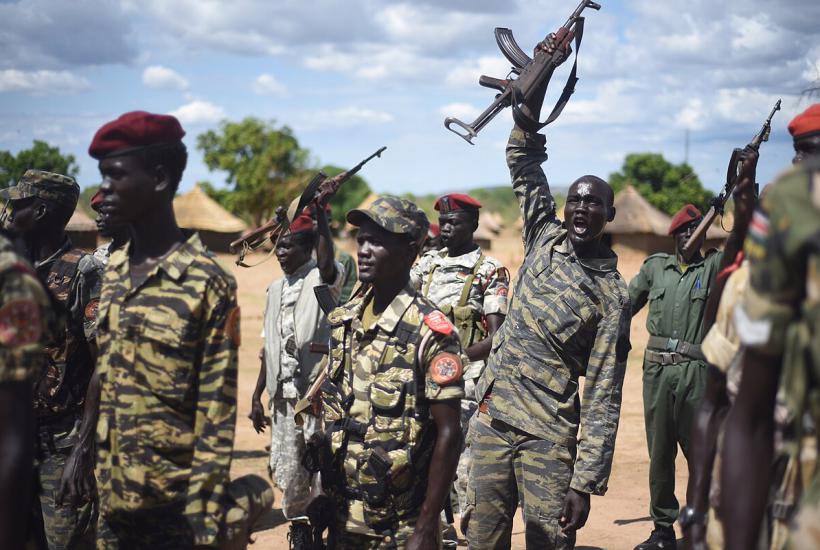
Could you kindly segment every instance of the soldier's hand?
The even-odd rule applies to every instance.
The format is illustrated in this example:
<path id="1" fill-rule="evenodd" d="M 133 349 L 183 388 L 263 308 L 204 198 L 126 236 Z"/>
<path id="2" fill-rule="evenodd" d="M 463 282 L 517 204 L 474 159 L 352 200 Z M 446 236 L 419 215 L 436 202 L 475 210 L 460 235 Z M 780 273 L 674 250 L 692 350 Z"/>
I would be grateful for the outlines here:
<path id="1" fill-rule="evenodd" d="M 754 190 L 756 175 L 756 167 L 759 156 L 759 152 L 747 146 L 739 156 L 741 166 L 736 185 L 733 191 L 735 206 L 735 223 L 747 225 L 751 219 L 755 207 L 756 201 Z"/>
<path id="2" fill-rule="evenodd" d="M 270 420 L 266 414 L 260 399 L 256 398 L 252 398 L 251 411 L 248 417 L 252 422 L 254 428 L 257 433 L 261 433 L 265 431 L 265 427 L 270 424 Z"/>
<path id="3" fill-rule="evenodd" d="M 58 505 L 66 504 L 72 506 L 76 506 L 81 502 L 90 501 L 94 492 L 93 481 L 93 475 L 91 471 L 91 458 L 90 453 L 84 451 L 78 444 L 66 459 L 55 500 Z"/>
<path id="4" fill-rule="evenodd" d="M 536 56 L 540 51 L 551 55 L 556 52 L 559 46 L 556 33 L 550 33 L 544 41 L 538 43 L 535 48 L 534 53 Z M 568 58 L 572 51 L 571 42 L 567 42 L 565 49 L 561 52 L 562 54 L 559 61 L 559 65 Z"/>
<path id="5" fill-rule="evenodd" d="M 562 532 L 567 533 L 578 530 L 585 525 L 590 511 L 590 495 L 587 493 L 580 492 L 570 488 L 565 498 L 563 511 L 558 523 L 562 526 Z"/>

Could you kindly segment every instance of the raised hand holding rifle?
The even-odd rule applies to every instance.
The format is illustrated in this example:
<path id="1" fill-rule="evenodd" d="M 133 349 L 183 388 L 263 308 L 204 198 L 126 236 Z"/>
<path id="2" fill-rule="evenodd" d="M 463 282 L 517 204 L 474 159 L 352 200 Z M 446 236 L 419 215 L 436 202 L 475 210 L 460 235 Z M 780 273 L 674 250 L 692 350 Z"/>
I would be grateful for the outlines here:
<path id="1" fill-rule="evenodd" d="M 714 198 L 708 211 L 698 226 L 682 249 L 682 256 L 686 259 L 691 258 L 706 232 L 718 214 L 722 215 L 726 203 L 738 184 L 746 179 L 752 182 L 748 185 L 753 186 L 760 145 L 768 140 L 771 129 L 771 121 L 775 113 L 780 110 L 781 100 L 778 100 L 760 130 L 746 147 L 742 149 L 738 148 L 734 149 L 728 166 L 726 182 L 718 196 Z M 735 227 L 742 223 L 744 228 L 748 224 L 751 213 L 745 205 L 739 205 L 735 212 L 746 219 L 735 219 Z"/>
<path id="2" fill-rule="evenodd" d="M 453 117 L 445 118 L 445 127 L 472 144 L 472 138 L 498 114 L 506 107 L 512 107 L 515 123 L 525 131 L 536 132 L 556 119 L 560 114 L 574 91 L 577 80 L 577 55 L 583 34 L 584 20 L 581 14 L 585 8 L 599 10 L 601 5 L 591 0 L 582 0 L 563 26 L 538 45 L 540 46 L 550 39 L 555 46 L 551 48 L 536 47 L 534 57 L 530 58 L 517 44 L 509 28 L 495 28 L 495 35 L 497 43 L 503 54 L 514 66 L 506 79 L 498 79 L 482 75 L 479 80 L 479 84 L 500 91 L 494 102 L 469 125 Z M 573 38 L 575 42 L 576 59 L 561 95 L 551 113 L 543 123 L 531 116 L 521 107 L 535 95 L 542 96 L 554 70 L 568 57 Z M 462 128 L 463 133 L 452 126 Z"/>

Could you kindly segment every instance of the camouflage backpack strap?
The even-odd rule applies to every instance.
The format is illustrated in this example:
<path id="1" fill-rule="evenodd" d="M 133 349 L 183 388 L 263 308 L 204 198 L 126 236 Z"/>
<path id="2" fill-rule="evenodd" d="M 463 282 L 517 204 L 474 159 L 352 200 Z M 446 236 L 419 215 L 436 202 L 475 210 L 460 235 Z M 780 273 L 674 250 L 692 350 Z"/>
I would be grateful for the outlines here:
<path id="1" fill-rule="evenodd" d="M 466 306 L 468 301 L 471 288 L 473 282 L 477 276 L 479 271 L 485 260 L 485 256 L 482 250 L 472 270 L 466 279 L 457 305 L 460 307 Z"/>
<path id="2" fill-rule="evenodd" d="M 422 287 L 422 295 L 426 297 L 428 295 L 430 287 L 432 283 L 435 272 L 438 267 L 438 263 L 434 263 L 433 267 L 427 277 Z M 441 253 L 439 252 L 437 257 L 441 259 Z"/>

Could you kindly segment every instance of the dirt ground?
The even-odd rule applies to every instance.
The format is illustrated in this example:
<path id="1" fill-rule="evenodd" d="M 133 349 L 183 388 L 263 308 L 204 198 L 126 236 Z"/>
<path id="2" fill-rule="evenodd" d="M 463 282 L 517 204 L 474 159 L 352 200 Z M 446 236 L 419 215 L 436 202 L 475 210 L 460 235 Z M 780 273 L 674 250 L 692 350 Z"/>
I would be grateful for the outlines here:
<path id="1" fill-rule="evenodd" d="M 577 548 L 630 549 L 647 537 L 652 527 L 648 512 L 648 459 L 644 430 L 641 388 L 641 360 L 646 341 L 645 310 L 632 322 L 632 346 L 625 382 L 620 425 L 609 489 L 606 497 L 592 497 L 590 516 L 586 526 L 578 533 Z M 222 256 L 223 265 L 231 268 L 239 283 L 239 300 L 242 311 L 243 342 L 240 351 L 239 402 L 232 478 L 252 472 L 267 478 L 265 445 L 269 443 L 269 434 L 256 434 L 247 418 L 250 408 L 250 399 L 259 371 L 258 352 L 261 346 L 260 334 L 266 288 L 273 279 L 282 275 L 275 258 L 257 267 L 246 269 L 235 266 L 231 256 Z M 287 526 L 280 509 L 281 493 L 277 492 L 273 510 L 267 513 L 257 525 L 252 549 L 287 549 Z M 519 235 L 508 229 L 495 241 L 489 254 L 495 256 L 515 272 L 523 257 Z M 627 281 L 636 274 L 644 258 L 637 254 L 623 252 L 619 252 L 619 270 Z M 687 476 L 685 462 L 679 454 L 677 472 L 677 492 L 682 504 Z M 513 531 L 513 548 L 524 549 L 523 523 L 517 514 Z M 351 243 L 342 242 L 341 247 L 352 250 Z M 262 260 L 262 255 L 251 258 L 251 262 Z M 459 547 L 466 547 L 466 541 L 462 540 Z"/>

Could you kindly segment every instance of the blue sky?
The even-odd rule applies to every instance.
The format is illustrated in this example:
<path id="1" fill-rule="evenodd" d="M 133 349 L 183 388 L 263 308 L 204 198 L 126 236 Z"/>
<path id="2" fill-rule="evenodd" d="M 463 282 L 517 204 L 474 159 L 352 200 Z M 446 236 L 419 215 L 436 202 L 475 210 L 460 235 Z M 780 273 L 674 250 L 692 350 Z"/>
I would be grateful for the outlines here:
<path id="1" fill-rule="evenodd" d="M 473 148 L 443 128 L 443 117 L 453 115 L 470 122 L 493 98 L 492 92 L 476 85 L 479 74 L 503 77 L 510 68 L 495 46 L 493 27 L 510 27 L 525 51 L 559 25 L 577 4 L 574 0 L 493 1 L 489 0 L 338 1 L 97 0 L 0 0 L 0 148 L 14 151 L 31 146 L 32 139 L 43 139 L 78 157 L 81 186 L 98 182 L 96 163 L 85 152 L 96 128 L 125 111 L 137 109 L 177 114 L 183 124 L 191 157 L 182 188 L 204 178 L 220 186 L 225 174 L 208 172 L 195 148 L 195 136 L 223 121 L 255 116 L 291 126 L 302 145 L 310 149 L 317 163 L 350 166 L 383 144 L 389 148 L 381 159 L 368 165 L 362 174 L 378 192 L 437 192 L 508 183 L 503 151 L 511 120 L 507 112 L 480 133 Z M 783 98 L 783 111 L 776 116 L 771 141 L 763 146 L 757 179 L 765 183 L 789 164 L 792 146 L 785 124 L 811 102 L 800 93 L 820 77 L 820 3 L 802 0 L 728 0 L 721 2 L 694 0 L 602 0 L 603 10 L 589 13 L 580 57 L 578 90 L 560 119 L 546 129 L 550 157 L 544 168 L 552 183 L 562 186 L 587 173 L 608 177 L 630 152 L 660 152 L 673 162 L 683 161 L 685 130 L 690 132 L 689 160 L 709 188 L 721 186 L 731 149 L 747 144 L 778 97 Z M 568 65 L 550 87 L 552 99 L 562 87 Z"/>

